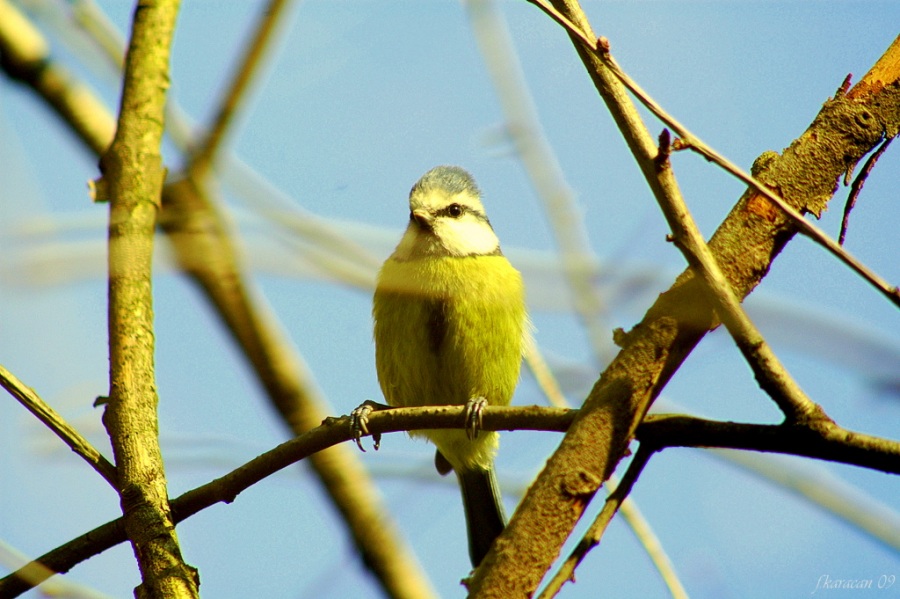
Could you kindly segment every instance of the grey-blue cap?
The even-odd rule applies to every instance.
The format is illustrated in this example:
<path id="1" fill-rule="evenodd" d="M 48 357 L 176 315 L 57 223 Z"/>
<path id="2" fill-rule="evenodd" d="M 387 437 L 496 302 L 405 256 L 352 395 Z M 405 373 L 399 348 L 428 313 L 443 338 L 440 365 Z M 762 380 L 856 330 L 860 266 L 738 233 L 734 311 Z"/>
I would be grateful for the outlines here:
<path id="1" fill-rule="evenodd" d="M 480 197 L 480 191 L 474 179 L 470 173 L 459 166 L 443 165 L 432 168 L 427 172 L 415 183 L 410 192 L 410 196 L 417 192 L 425 192 L 437 189 L 445 190 L 450 196 L 465 192 L 476 197 Z"/>

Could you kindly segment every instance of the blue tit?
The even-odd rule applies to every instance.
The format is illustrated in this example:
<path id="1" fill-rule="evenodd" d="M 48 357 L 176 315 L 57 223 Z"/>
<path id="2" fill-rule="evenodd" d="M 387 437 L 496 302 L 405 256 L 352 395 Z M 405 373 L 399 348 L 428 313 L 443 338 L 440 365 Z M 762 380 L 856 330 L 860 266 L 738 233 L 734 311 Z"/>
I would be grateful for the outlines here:
<path id="1" fill-rule="evenodd" d="M 412 188 L 409 198 L 410 220 L 401 241 L 379 272 L 373 305 L 377 375 L 383 395 L 390 406 L 465 405 L 476 411 L 484 405 L 509 405 L 517 384 L 526 336 L 530 334 L 522 276 L 502 254 L 497 237 L 485 213 L 475 181 L 466 170 L 453 166 L 439 166 L 426 173 Z M 437 446 L 435 464 L 442 475 L 455 470 L 461 487 L 468 529 L 469 551 L 473 567 L 477 567 L 505 526 L 505 516 L 493 466 L 499 436 L 496 432 L 449 430 L 417 430 L 410 435 L 426 437 Z"/>

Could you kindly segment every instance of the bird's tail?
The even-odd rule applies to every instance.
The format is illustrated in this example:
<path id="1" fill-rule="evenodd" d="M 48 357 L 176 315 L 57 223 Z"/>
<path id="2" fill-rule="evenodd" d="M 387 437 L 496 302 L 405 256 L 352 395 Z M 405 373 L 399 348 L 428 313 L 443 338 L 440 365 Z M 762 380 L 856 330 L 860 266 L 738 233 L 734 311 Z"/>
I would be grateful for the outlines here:
<path id="1" fill-rule="evenodd" d="M 468 470 L 457 473 L 462 493 L 468 532 L 469 552 L 473 567 L 477 567 L 489 551 L 491 545 L 504 529 L 506 520 L 499 488 L 493 468 Z"/>

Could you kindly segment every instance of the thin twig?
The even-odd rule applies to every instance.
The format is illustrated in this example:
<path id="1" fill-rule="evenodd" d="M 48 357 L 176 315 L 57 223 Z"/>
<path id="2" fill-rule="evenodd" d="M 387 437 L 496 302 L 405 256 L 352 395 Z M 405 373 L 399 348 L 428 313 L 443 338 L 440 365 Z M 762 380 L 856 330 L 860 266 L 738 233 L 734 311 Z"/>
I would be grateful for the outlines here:
<path id="1" fill-rule="evenodd" d="M 592 549 L 598 545 L 608 524 L 628 495 L 652 455 L 657 450 L 650 445 L 642 443 L 637 451 L 621 481 L 607 499 L 601 511 L 568 558 L 564 561 L 543 592 L 539 595 L 539 599 L 550 599 L 558 594 L 566 582 L 574 581 L 575 569 Z"/>
<path id="2" fill-rule="evenodd" d="M 27 409 L 59 437 L 74 452 L 80 456 L 114 488 L 118 490 L 117 473 L 115 466 L 111 463 L 86 439 L 82 436 L 72 427 L 51 407 L 42 400 L 32 389 L 28 387 L 4 367 L 0 364 L 0 384 Z"/>
<path id="3" fill-rule="evenodd" d="M 572 295 L 575 310 L 585 329 L 597 363 L 606 363 L 611 359 L 608 327 L 602 320 L 603 301 L 590 274 L 595 259 L 586 227 L 573 190 L 569 187 L 555 154 L 541 128 L 540 122 L 502 15 L 492 0 L 471 0 L 464 3 L 469 12 L 473 31 L 505 118 L 505 131 L 531 182 L 541 200 L 559 252 L 562 271 Z"/>
<path id="4" fill-rule="evenodd" d="M 867 160 L 863 168 L 852 183 L 850 193 L 845 204 L 838 241 L 838 245 L 843 245 L 849 226 L 849 222 L 850 214 L 854 207 L 867 178 L 873 169 L 877 161 L 886 150 L 896 136 L 886 138 L 878 148 Z"/>
<path id="5" fill-rule="evenodd" d="M 681 137 L 681 147 L 692 149 L 737 178 L 776 205 L 791 221 L 799 231 L 821 245 L 861 276 L 895 304 L 900 306 L 900 289 L 890 284 L 848 252 L 823 231 L 805 219 L 802 214 L 787 203 L 765 185 L 725 158 L 709 146 L 668 113 L 645 91 L 620 68 L 609 52 L 608 42 L 604 39 L 592 40 L 578 27 L 543 0 L 528 0 L 546 13 L 575 37 L 615 75 L 629 91 L 633 93 L 643 105 Z"/>
<path id="6" fill-rule="evenodd" d="M 673 178 L 660 176 L 662 193 L 656 194 L 657 201 L 673 233 L 672 239 L 696 273 L 701 277 L 708 287 L 718 314 L 753 370 L 760 385 L 779 406 L 787 419 L 792 422 L 830 422 L 822 409 L 808 398 L 789 374 L 746 314 L 695 223 Z M 671 168 L 668 158 L 668 132 L 664 131 L 660 138 L 660 151 L 655 164 L 660 171 Z"/>
<path id="7" fill-rule="evenodd" d="M 265 54 L 273 39 L 277 29 L 281 25 L 285 11 L 291 5 L 291 0 L 270 0 L 268 4 L 261 9 L 253 38 L 247 46 L 244 54 L 232 78 L 228 89 L 222 99 L 208 134 L 198 151 L 193 155 L 189 171 L 196 169 L 203 170 L 213 165 L 220 150 L 229 127 L 233 126 L 238 109 L 245 100 L 252 81 L 258 72 Z"/>

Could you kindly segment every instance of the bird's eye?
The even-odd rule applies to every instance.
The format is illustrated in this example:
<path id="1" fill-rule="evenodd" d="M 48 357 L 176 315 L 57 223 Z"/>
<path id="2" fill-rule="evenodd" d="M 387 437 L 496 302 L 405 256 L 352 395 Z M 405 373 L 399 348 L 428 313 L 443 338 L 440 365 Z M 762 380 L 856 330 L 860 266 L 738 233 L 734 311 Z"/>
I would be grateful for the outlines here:
<path id="1" fill-rule="evenodd" d="M 455 203 L 448 206 L 447 211 L 448 215 L 454 218 L 457 218 L 463 214 L 463 208 L 458 204 Z"/>
<path id="2" fill-rule="evenodd" d="M 414 218 L 414 216 L 413 211 L 410 211 L 409 215 L 409 219 L 412 221 Z"/>

